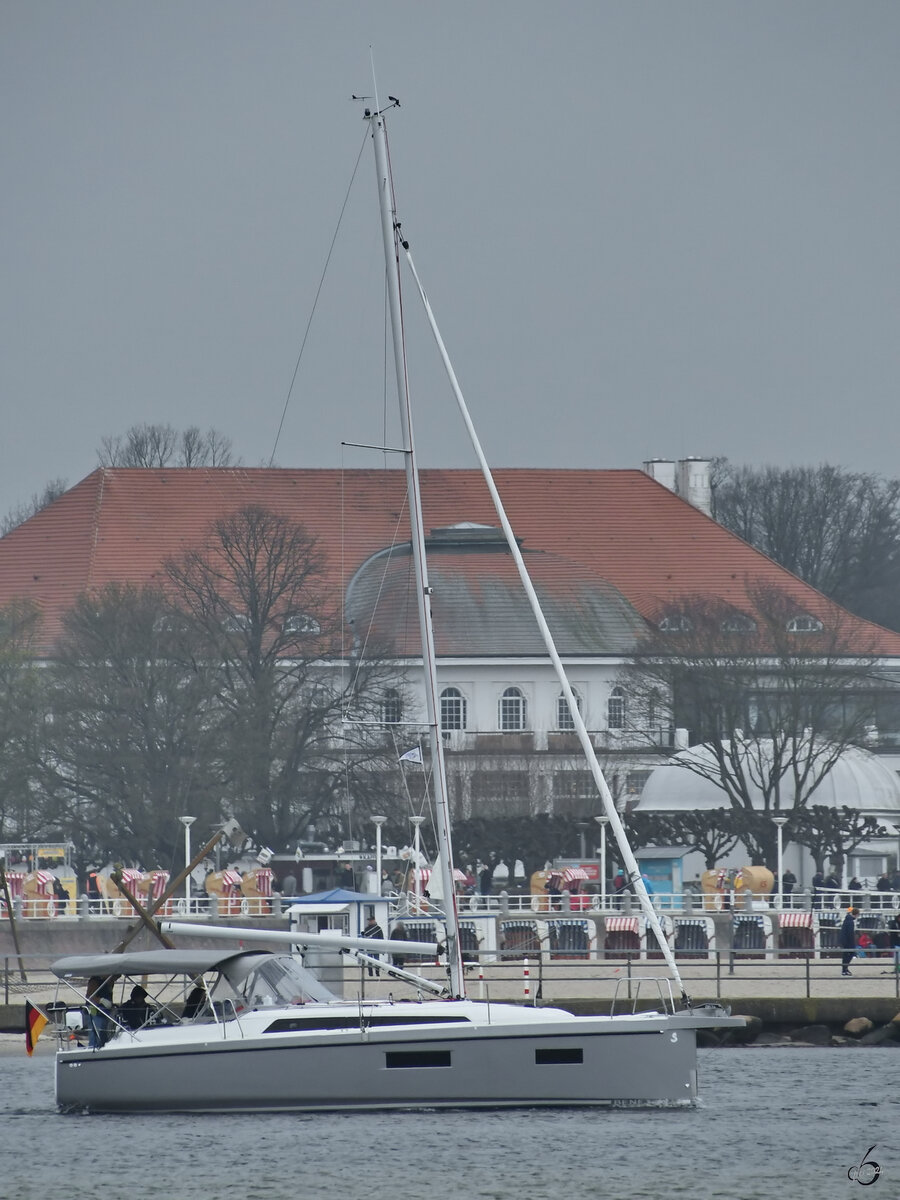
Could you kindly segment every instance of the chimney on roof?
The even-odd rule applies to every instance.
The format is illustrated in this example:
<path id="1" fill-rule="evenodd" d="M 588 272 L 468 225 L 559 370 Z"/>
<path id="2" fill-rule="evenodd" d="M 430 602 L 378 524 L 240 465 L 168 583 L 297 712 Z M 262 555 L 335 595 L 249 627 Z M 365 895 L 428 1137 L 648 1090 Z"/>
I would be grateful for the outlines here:
<path id="1" fill-rule="evenodd" d="M 671 491 L 676 491 L 676 469 L 674 461 L 660 458 L 656 458 L 643 462 L 643 469 L 649 476 Z"/>
<path id="2" fill-rule="evenodd" d="M 652 478 L 707 515 L 711 515 L 711 461 L 705 458 L 689 457 L 675 463 L 671 460 L 655 459 L 644 462 L 643 469 Z"/>
<path id="3" fill-rule="evenodd" d="M 679 461 L 677 489 L 681 497 L 707 515 L 711 515 L 711 463 L 709 459 L 690 457 Z"/>

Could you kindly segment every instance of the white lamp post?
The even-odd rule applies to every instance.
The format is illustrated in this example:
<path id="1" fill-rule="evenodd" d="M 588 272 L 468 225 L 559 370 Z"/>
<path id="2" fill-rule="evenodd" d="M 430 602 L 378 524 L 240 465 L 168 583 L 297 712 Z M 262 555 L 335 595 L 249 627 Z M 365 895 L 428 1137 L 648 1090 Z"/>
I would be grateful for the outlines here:
<path id="1" fill-rule="evenodd" d="M 777 902 L 776 907 L 780 910 L 783 906 L 783 827 L 787 822 L 787 818 L 783 816 L 776 816 L 772 818 L 776 825 L 777 831 L 777 877 L 776 892 Z"/>
<path id="2" fill-rule="evenodd" d="M 184 826 L 185 832 L 185 866 L 188 867 L 191 862 L 191 843 L 190 828 L 197 818 L 193 816 L 181 816 L 179 819 Z M 191 898 L 191 876 L 189 870 L 185 877 L 185 888 L 186 912 L 190 914 Z"/>
<path id="3" fill-rule="evenodd" d="M 417 908 L 421 895 L 421 885 L 420 866 L 419 862 L 420 856 L 420 828 L 424 820 L 424 816 L 412 816 L 410 820 L 414 827 L 414 892 Z"/>
<path id="4" fill-rule="evenodd" d="M 379 897 L 382 895 L 382 827 L 386 820 L 385 816 L 378 815 L 371 818 L 376 827 L 376 890 Z"/>
<path id="5" fill-rule="evenodd" d="M 601 910 L 605 911 L 606 907 L 606 827 L 609 822 L 609 817 L 603 813 L 594 817 L 595 821 L 600 825 L 600 896 Z"/>

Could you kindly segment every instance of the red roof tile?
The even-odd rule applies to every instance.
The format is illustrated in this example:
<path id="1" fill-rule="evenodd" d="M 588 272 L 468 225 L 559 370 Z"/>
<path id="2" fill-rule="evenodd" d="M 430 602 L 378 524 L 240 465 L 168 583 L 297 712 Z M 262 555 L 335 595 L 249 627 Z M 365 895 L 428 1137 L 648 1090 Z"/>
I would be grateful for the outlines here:
<path id="1" fill-rule="evenodd" d="M 58 636 L 61 615 L 83 589 L 120 579 L 143 583 L 161 577 L 163 560 L 201 542 L 213 519 L 252 502 L 301 521 L 318 538 L 326 555 L 331 587 L 341 590 L 366 557 L 390 543 L 408 540 L 404 473 L 394 470 L 237 469 L 113 469 L 98 469 L 55 502 L 0 541 L 0 604 L 21 596 L 33 597 L 44 611 L 46 647 Z M 542 550 L 578 564 L 585 574 L 612 584 L 645 618 L 655 619 L 666 606 L 696 595 L 714 596 L 740 606 L 746 603 L 746 584 L 763 581 L 792 592 L 801 610 L 820 615 L 828 608 L 826 599 L 639 470 L 502 469 L 495 474 L 512 526 L 528 551 Z M 472 470 L 425 470 L 420 477 L 426 530 L 470 521 L 494 526 L 497 520 L 479 472 Z M 859 621 L 860 637 L 886 655 L 900 655 L 900 635 Z"/>

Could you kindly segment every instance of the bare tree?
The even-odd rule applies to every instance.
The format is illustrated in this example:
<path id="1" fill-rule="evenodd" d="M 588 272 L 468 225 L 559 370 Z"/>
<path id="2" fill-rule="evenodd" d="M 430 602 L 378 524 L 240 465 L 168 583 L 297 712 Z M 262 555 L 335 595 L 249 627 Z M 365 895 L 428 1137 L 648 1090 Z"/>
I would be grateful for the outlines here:
<path id="1" fill-rule="evenodd" d="M 33 493 L 30 500 L 16 506 L 0 522 L 0 537 L 4 536 L 58 499 L 67 490 L 67 481 L 63 478 L 58 477 L 47 482 L 41 492 Z"/>
<path id="2" fill-rule="evenodd" d="M 203 434 L 197 426 L 189 427 L 179 434 L 173 426 L 166 424 L 145 424 L 133 425 L 123 436 L 104 436 L 97 453 L 100 465 L 104 467 L 129 467 L 160 468 L 169 466 L 184 467 L 221 467 L 237 465 L 232 454 L 232 442 L 223 434 L 212 427 Z"/>
<path id="3" fill-rule="evenodd" d="M 719 787 L 731 808 L 741 814 L 741 839 L 758 862 L 774 863 L 776 835 L 771 816 L 782 810 L 802 811 L 848 746 L 865 744 L 882 695 L 894 692 L 857 621 L 832 604 L 817 615 L 804 612 L 797 601 L 787 593 L 758 584 L 747 586 L 747 607 L 740 609 L 701 597 L 668 609 L 632 658 L 623 681 L 632 696 L 631 712 L 636 725 L 649 724 L 645 716 L 650 709 L 674 726 L 689 729 L 691 748 L 670 761 Z"/>
<path id="4" fill-rule="evenodd" d="M 191 426 L 184 430 L 180 439 L 178 465 L 186 467 L 225 467 L 237 465 L 232 454 L 232 441 L 224 435 L 212 427 L 203 434 L 197 426 Z"/>
<path id="5" fill-rule="evenodd" d="M 18 602 L 0 609 L 0 841 L 20 840 L 40 836 L 44 831 L 44 814 L 37 782 L 40 753 L 40 736 L 43 725 L 39 670 L 34 663 L 34 645 L 40 624 L 39 611 L 30 603 Z"/>
<path id="6" fill-rule="evenodd" d="M 352 664 L 341 670 L 341 616 L 324 586 L 324 560 L 316 540 L 303 527 L 266 509 L 250 506 L 215 521 L 205 546 L 166 564 L 174 595 L 196 628 L 201 655 L 216 665 L 227 780 L 226 793 L 242 826 L 259 843 L 279 848 L 294 843 L 312 823 L 319 830 L 336 827 L 352 808 L 381 800 L 387 766 L 395 767 L 394 754 L 378 724 L 385 686 L 398 687 L 396 672 L 379 660 Z"/>
<path id="7" fill-rule="evenodd" d="M 82 595 L 67 615 L 54 663 L 47 669 L 52 720 L 48 727 L 44 777 L 58 827 L 74 840 L 84 863 L 112 858 L 141 861 L 146 867 L 172 864 L 181 844 L 178 816 L 187 812 L 199 818 L 201 828 L 208 828 L 220 818 L 221 761 L 214 674 L 199 655 L 191 656 L 184 621 L 157 589 L 111 584 L 95 593 Z"/>
<path id="8" fill-rule="evenodd" d="M 771 466 L 756 468 L 720 464 L 713 494 L 714 518 L 773 559 L 857 615 L 900 630 L 900 481 L 883 479 L 870 474 L 853 473 L 833 466 L 778 468 Z"/>

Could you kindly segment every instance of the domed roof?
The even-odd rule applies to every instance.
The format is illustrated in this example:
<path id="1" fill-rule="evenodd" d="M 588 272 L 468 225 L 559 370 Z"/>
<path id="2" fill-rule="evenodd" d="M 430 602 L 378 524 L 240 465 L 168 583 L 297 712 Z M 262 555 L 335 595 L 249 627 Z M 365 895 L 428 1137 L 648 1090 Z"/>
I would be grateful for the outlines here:
<path id="1" fill-rule="evenodd" d="M 432 530 L 426 541 L 437 654 L 442 657 L 545 655 L 545 647 L 501 529 L 465 522 L 460 525 Z M 561 654 L 628 655 L 647 627 L 633 605 L 610 583 L 556 552 L 522 549 L 546 619 Z M 346 615 L 357 632 L 400 655 L 416 657 L 421 654 L 420 636 L 415 622 L 410 543 L 402 543 L 376 553 L 363 562 L 347 586 Z"/>
<path id="2" fill-rule="evenodd" d="M 858 747 L 847 747 L 812 793 L 808 803 L 836 807 L 845 806 L 869 813 L 900 814 L 900 780 L 878 757 Z M 678 763 L 695 762 L 711 775 L 715 770 L 715 757 L 707 746 L 699 745 L 677 753 L 669 761 L 652 772 L 643 789 L 637 807 L 639 811 L 662 811 L 709 810 L 729 806 L 729 800 L 724 790 L 692 769 Z M 780 799 L 782 808 L 791 808 L 794 796 L 793 782 L 788 773 L 782 781 Z M 761 790 L 753 785 L 754 808 L 763 809 Z M 771 741 L 764 740 L 751 744 L 760 748 L 771 755 Z M 746 773 L 749 778 L 753 773 L 749 766 Z"/>

